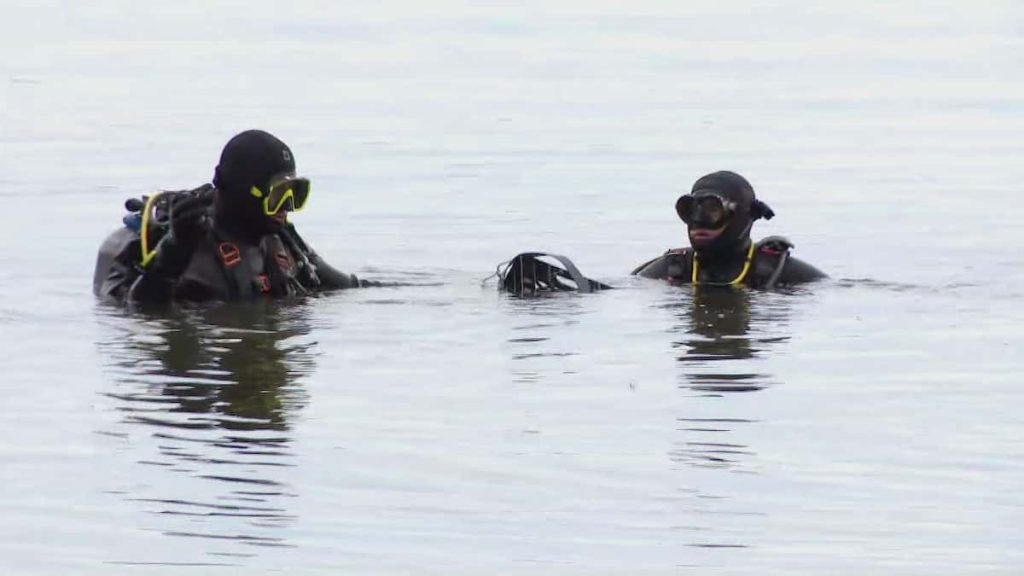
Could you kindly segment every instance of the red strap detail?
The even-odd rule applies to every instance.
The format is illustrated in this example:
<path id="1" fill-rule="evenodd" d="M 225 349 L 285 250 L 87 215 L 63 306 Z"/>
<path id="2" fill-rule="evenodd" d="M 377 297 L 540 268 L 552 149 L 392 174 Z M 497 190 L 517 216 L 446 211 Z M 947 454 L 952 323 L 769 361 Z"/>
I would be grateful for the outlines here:
<path id="1" fill-rule="evenodd" d="M 286 251 L 282 250 L 276 253 L 275 256 L 279 266 L 283 269 L 288 271 L 292 270 L 293 266 L 292 260 Z"/>
<path id="2" fill-rule="evenodd" d="M 260 289 L 262 293 L 269 293 L 271 288 L 270 283 L 268 276 L 264 274 L 259 274 L 258 278 L 260 282 Z"/>
<path id="3" fill-rule="evenodd" d="M 225 266 L 231 267 L 239 263 L 241 259 L 239 248 L 234 243 L 228 242 L 224 242 L 219 245 L 219 252 Z"/>

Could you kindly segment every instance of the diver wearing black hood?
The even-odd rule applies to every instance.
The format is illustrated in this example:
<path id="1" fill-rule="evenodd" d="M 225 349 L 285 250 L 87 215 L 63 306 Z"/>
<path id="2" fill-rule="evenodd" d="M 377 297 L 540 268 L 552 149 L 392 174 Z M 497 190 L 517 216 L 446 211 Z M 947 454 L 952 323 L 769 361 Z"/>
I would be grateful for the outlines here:
<path id="1" fill-rule="evenodd" d="M 693 186 L 691 193 L 681 196 L 676 203 L 676 213 L 687 225 L 691 247 L 670 250 L 663 255 L 639 266 L 631 273 L 647 278 L 664 279 L 673 283 L 717 286 L 744 285 L 755 288 L 771 288 L 778 285 L 801 283 L 826 278 L 826 274 L 809 264 L 788 255 L 793 246 L 786 238 L 775 236 L 754 243 L 749 236 L 753 222 L 761 218 L 770 219 L 775 214 L 765 203 L 757 199 L 749 182 L 738 174 L 728 171 L 720 171 L 700 177 Z"/>
<path id="2" fill-rule="evenodd" d="M 135 213 L 135 224 L 114 232 L 101 247 L 94 276 L 94 291 L 98 296 L 140 302 L 231 300 L 265 296 L 288 296 L 342 288 L 358 287 L 367 284 L 330 266 L 306 245 L 287 218 L 288 212 L 302 209 L 310 196 L 309 180 L 295 175 L 295 160 L 288 146 L 268 132 L 250 129 L 235 136 L 224 147 L 211 185 L 184 192 L 155 194 L 143 200 L 131 200 L 125 204 Z"/>

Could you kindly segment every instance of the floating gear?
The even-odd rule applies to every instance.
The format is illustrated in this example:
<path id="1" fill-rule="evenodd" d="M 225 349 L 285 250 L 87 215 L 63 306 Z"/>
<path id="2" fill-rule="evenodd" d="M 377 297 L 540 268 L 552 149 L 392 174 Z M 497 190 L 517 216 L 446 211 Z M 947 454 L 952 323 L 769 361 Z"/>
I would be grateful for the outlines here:
<path id="1" fill-rule="evenodd" d="M 511 293 L 523 296 L 528 296 L 552 292 L 574 292 L 589 293 L 613 288 L 611 286 L 584 276 L 570 259 L 561 255 L 536 252 L 525 252 L 517 255 L 508 261 L 499 265 L 494 275 L 499 278 L 499 288 Z"/>

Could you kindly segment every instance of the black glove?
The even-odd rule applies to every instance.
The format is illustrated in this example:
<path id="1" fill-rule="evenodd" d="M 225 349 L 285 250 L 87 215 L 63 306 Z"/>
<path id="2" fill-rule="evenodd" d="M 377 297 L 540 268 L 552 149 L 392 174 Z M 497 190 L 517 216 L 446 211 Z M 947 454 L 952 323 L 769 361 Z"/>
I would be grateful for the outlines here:
<path id="1" fill-rule="evenodd" d="M 212 195 L 189 193 L 175 200 L 170 209 L 170 229 L 175 244 L 184 248 L 193 248 L 204 235 L 207 225 L 206 215 L 213 200 Z"/>

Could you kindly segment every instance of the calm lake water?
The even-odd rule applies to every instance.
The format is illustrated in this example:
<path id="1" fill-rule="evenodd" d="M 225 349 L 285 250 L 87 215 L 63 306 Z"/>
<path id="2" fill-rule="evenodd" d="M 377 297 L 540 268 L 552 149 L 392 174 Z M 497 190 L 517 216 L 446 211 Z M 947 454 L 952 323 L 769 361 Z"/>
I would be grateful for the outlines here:
<path id="1" fill-rule="evenodd" d="M 0 193 L 8 218 L 0 233 L 0 343 L 3 347 L 0 416 L 0 573 L 35 574 L 1017 574 L 1024 571 L 1024 390 L 1024 190 L 1024 5 L 1016 2 L 864 2 L 835 7 L 795 2 L 334 3 L 298 1 L 136 3 L 7 0 L 0 44 Z M 182 308 L 158 315 L 127 312 L 95 301 L 89 289 L 97 245 L 121 221 L 123 199 L 156 189 L 192 187 L 209 180 L 224 141 L 251 126 L 270 130 L 290 144 L 315 190 L 309 209 L 293 218 L 309 243 L 340 269 L 411 286 L 355 291 L 292 302 Z M 632 266 L 686 241 L 672 203 L 699 175 L 720 169 L 741 171 L 779 216 L 755 226 L 755 235 L 787 234 L 801 257 L 829 272 L 832 280 L 788 293 L 701 292 L 628 277 Z M 603 294 L 513 299 L 480 282 L 502 261 L 527 249 L 567 253 L 584 272 L 620 288 Z"/>

